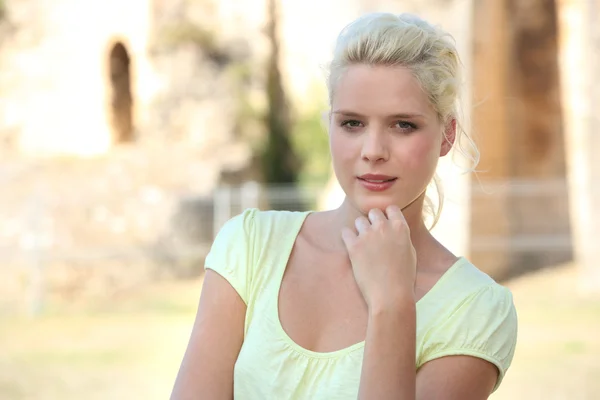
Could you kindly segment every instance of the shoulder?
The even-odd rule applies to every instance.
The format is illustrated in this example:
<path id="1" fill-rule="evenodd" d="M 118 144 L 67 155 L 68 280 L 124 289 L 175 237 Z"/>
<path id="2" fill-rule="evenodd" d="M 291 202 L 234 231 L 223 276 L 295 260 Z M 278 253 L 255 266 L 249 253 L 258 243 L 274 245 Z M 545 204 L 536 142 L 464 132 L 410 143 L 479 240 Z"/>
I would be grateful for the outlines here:
<path id="1" fill-rule="evenodd" d="M 460 263 L 453 267 L 441 295 L 446 298 L 444 313 L 439 315 L 428 330 L 427 339 L 424 343 L 419 362 L 420 365 L 437 358 L 452 355 L 468 355 L 483 359 L 495 365 L 499 372 L 498 386 L 512 361 L 516 345 L 518 326 L 518 319 L 512 293 L 508 288 L 500 284 L 469 262 L 463 259 Z"/>
<path id="2" fill-rule="evenodd" d="M 211 247 L 211 255 L 221 248 L 236 249 L 249 251 L 259 243 L 270 240 L 279 233 L 285 232 L 291 222 L 300 218 L 302 214 L 300 213 L 285 211 L 276 211 L 270 210 L 264 211 L 254 208 L 248 208 L 225 222 L 218 230 Z"/>
<path id="3" fill-rule="evenodd" d="M 257 233 L 264 233 L 278 227 L 287 222 L 292 222 L 302 217 L 304 213 L 287 211 L 264 210 L 260 210 L 256 208 L 248 208 L 226 221 L 218 231 L 215 241 L 228 237 L 232 234 L 238 235 L 242 234 L 248 238 Z"/>
<path id="4" fill-rule="evenodd" d="M 254 208 L 250 208 L 226 222 L 217 235 L 214 242 L 228 240 L 232 234 L 236 236 L 235 241 L 236 245 L 243 245 L 261 250 L 265 248 L 265 245 L 293 239 L 297 230 L 300 228 L 308 212 L 303 212 L 272 210 L 261 210 Z"/>
<path id="5" fill-rule="evenodd" d="M 225 277 L 238 292 L 244 301 L 247 302 L 252 283 L 257 273 L 258 265 L 269 264 L 262 261 L 286 248 L 286 244 L 293 242 L 297 230 L 301 225 L 306 213 L 283 211 L 261 211 L 255 208 L 251 208 L 244 211 L 228 220 L 219 230 L 206 257 L 204 265 L 205 269 L 210 269 Z"/>
<path id="6" fill-rule="evenodd" d="M 456 318 L 464 315 L 469 323 L 476 324 L 484 318 L 488 321 L 507 318 L 516 323 L 516 310 L 512 293 L 509 288 L 497 282 L 487 274 L 479 269 L 465 258 L 461 258 L 449 273 L 448 279 L 443 286 L 442 292 L 447 304 L 453 306 L 447 308 L 445 317 L 446 321 L 452 321 Z"/>

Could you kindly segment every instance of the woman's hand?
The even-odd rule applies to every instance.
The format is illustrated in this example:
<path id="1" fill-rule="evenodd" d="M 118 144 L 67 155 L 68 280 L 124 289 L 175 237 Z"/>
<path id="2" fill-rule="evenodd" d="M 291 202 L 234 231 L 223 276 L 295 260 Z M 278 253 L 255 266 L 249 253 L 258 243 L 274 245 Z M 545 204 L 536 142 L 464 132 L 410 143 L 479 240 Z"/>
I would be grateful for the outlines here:
<path id="1" fill-rule="evenodd" d="M 355 224 L 357 233 L 346 227 L 342 232 L 342 237 L 348 252 L 356 281 L 370 310 L 376 307 L 383 307 L 395 303 L 399 300 L 414 299 L 414 285 L 416 277 L 416 253 L 410 239 L 410 230 L 400 208 L 396 206 L 388 206 L 386 210 L 387 217 L 380 209 L 370 209 L 367 219 L 364 215 L 356 219 Z"/>

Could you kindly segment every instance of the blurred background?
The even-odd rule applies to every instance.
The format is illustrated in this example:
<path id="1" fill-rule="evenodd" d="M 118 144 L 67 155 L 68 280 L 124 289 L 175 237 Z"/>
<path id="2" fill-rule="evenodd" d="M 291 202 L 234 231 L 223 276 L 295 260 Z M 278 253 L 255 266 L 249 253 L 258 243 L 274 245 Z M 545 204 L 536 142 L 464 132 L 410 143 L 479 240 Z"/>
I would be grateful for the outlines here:
<path id="1" fill-rule="evenodd" d="M 592 157 L 600 148 L 600 0 L 128 0 L 81 1 L 73 0 L 0 0 L 0 399 L 167 399 L 188 339 L 202 283 L 202 263 L 216 232 L 224 222 L 247 207 L 297 210 L 334 208 L 344 198 L 331 172 L 324 115 L 327 111 L 325 71 L 337 32 L 352 19 L 367 11 L 413 12 L 449 30 L 455 38 L 466 70 L 462 101 L 463 127 L 473 136 L 482 154 L 476 173 L 465 173 L 470 163 L 458 152 L 442 160 L 439 170 L 446 198 L 442 217 L 434 232 L 442 241 L 513 291 L 520 318 L 519 342 L 513 365 L 493 399 L 599 399 L 600 383 L 600 160 Z"/>

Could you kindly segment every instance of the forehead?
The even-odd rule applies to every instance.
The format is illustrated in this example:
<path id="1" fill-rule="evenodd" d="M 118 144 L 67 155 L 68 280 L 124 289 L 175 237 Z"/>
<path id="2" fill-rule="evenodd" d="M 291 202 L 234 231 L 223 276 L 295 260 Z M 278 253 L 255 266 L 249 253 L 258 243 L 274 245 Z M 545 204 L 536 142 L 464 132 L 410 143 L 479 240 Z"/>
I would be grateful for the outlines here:
<path id="1" fill-rule="evenodd" d="M 340 78 L 335 89 L 332 103 L 334 111 L 339 108 L 367 115 L 389 115 L 401 113 L 414 114 L 435 114 L 425 93 L 409 69 L 399 66 L 381 66 L 353 65 L 348 68 Z"/>

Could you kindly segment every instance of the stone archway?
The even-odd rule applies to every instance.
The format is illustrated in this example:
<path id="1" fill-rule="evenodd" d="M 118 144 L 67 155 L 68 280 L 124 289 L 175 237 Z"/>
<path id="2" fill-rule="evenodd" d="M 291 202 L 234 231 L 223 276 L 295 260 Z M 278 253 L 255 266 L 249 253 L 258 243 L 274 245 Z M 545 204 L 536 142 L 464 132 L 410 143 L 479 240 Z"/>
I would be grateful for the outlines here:
<path id="1" fill-rule="evenodd" d="M 110 115 L 109 119 L 111 124 L 112 138 L 115 144 L 132 142 L 134 138 L 133 109 L 133 99 L 131 87 L 131 58 L 124 44 L 120 42 L 116 42 L 112 47 L 109 54 L 109 60 L 110 104 L 109 109 Z"/>

